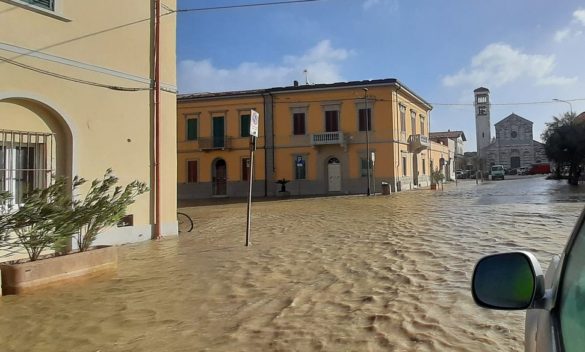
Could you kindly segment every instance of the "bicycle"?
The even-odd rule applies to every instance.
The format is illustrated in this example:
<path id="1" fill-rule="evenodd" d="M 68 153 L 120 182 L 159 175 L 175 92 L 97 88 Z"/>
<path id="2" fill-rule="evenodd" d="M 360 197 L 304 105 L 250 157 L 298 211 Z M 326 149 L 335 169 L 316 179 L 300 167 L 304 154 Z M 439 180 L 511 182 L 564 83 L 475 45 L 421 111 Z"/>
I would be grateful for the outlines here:
<path id="1" fill-rule="evenodd" d="M 190 216 L 186 214 L 181 212 L 177 212 L 178 228 L 179 234 L 181 233 L 185 233 L 190 232 L 192 231 L 194 226 L 193 221 Z"/>

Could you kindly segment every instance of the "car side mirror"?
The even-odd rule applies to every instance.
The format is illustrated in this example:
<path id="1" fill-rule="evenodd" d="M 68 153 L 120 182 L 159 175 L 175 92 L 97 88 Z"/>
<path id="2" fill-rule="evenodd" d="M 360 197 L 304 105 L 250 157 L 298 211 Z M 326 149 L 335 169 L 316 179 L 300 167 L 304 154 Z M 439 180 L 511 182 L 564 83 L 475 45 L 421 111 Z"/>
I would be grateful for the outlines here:
<path id="1" fill-rule="evenodd" d="M 472 281 L 472 292 L 474 300 L 479 306 L 492 309 L 515 310 L 527 309 L 532 306 L 535 301 L 544 297 L 545 290 L 544 285 L 544 276 L 538 260 L 530 252 L 513 252 L 487 256 L 481 259 L 475 266 Z"/>

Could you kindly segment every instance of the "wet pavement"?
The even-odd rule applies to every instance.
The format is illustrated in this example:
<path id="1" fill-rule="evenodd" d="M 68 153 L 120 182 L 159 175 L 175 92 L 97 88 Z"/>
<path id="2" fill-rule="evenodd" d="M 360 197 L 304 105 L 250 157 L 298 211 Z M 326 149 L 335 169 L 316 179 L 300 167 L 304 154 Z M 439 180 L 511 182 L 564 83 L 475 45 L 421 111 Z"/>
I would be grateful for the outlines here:
<path id="1" fill-rule="evenodd" d="M 585 202 L 585 187 L 570 187 L 562 181 L 546 181 L 541 176 L 476 184 L 474 179 L 444 186 L 444 191 L 419 190 L 377 197 L 351 196 L 257 202 L 253 205 L 252 247 L 244 248 L 246 204 L 213 205 L 184 208 L 196 221 L 195 232 L 178 238 L 119 247 L 120 260 L 118 274 L 49 289 L 23 296 L 0 297 L 0 339 L 3 351 L 413 351 L 523 351 L 523 312 L 490 312 L 474 306 L 469 290 L 472 268 L 481 256 L 496 252 L 515 250 L 533 251 L 545 270 L 551 257 L 561 251 Z"/>

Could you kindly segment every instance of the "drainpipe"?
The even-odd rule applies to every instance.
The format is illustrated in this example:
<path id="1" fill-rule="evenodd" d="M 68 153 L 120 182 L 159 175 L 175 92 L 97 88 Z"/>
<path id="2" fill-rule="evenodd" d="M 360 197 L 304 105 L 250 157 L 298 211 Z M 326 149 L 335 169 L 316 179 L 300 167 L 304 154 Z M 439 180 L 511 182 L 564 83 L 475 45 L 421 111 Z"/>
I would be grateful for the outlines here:
<path id="1" fill-rule="evenodd" d="M 396 95 L 396 122 L 395 126 L 397 133 L 395 141 L 396 145 L 396 155 L 397 155 L 395 163 L 395 191 L 398 192 L 398 184 L 400 175 L 399 171 L 400 159 L 401 159 L 400 155 L 400 138 L 401 132 L 399 124 L 400 116 L 400 109 L 399 98 L 398 94 L 401 88 L 402 88 L 400 84 L 397 84 L 397 88 L 395 93 Z"/>
<path id="2" fill-rule="evenodd" d="M 154 65 L 154 83 L 155 95 L 154 99 L 155 111 L 155 127 L 154 131 L 155 143 L 155 161 L 154 165 L 155 169 L 155 230 L 153 235 L 153 239 L 161 239 L 161 234 L 160 191 L 160 111 L 160 30 L 160 24 L 161 4 L 160 0 L 155 0 L 155 22 Z"/>

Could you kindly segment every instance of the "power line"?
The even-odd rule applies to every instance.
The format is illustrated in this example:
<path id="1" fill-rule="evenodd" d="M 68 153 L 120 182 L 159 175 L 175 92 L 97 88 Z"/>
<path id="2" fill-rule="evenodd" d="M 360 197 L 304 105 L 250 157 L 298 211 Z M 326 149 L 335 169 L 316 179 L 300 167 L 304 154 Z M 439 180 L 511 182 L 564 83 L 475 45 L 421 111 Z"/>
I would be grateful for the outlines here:
<path id="1" fill-rule="evenodd" d="M 87 85 L 118 91 L 136 92 L 137 91 L 146 91 L 151 90 L 151 88 L 127 87 L 103 84 L 91 81 L 76 78 L 60 74 L 42 69 L 21 63 L 4 57 L 0 56 L 0 60 L 9 64 L 13 65 L 32 71 L 42 74 L 51 76 L 56 78 Z"/>
<path id="2" fill-rule="evenodd" d="M 178 13 L 207 11 L 229 9 L 244 8 L 269 6 L 284 5 L 301 3 L 305 3 L 321 1 L 323 0 L 291 0 L 289 1 L 277 1 L 262 3 L 254 3 L 235 5 L 231 5 L 208 7 L 199 8 L 179 9 L 172 11 Z"/>

